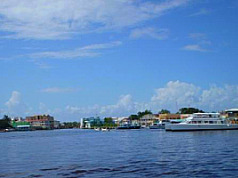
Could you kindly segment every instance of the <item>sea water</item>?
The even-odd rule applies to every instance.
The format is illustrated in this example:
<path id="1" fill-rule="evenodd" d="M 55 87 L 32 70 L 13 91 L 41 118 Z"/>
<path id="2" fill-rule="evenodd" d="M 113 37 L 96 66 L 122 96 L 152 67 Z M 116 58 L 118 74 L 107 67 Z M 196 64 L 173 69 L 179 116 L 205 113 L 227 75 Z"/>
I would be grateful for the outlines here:
<path id="1" fill-rule="evenodd" d="M 238 173 L 238 131 L 208 131 L 186 132 L 167 132 L 164 130 L 151 130 L 147 129 L 133 130 L 112 130 L 109 132 L 105 132 L 90 130 L 71 129 L 67 130 L 36 131 L 0 133 L 0 177 L 237 177 Z"/>

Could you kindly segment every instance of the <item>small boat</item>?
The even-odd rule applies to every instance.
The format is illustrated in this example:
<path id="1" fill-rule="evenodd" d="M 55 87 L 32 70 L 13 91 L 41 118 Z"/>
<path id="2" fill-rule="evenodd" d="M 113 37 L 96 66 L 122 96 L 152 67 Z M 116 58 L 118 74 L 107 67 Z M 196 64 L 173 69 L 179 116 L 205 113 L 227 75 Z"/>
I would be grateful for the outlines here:
<path id="1" fill-rule="evenodd" d="M 105 132 L 106 131 L 110 131 L 110 130 L 106 128 L 103 128 L 100 130 Z"/>
<path id="2" fill-rule="evenodd" d="M 98 128 L 94 128 L 95 131 L 100 131 L 102 129 Z"/>
<path id="3" fill-rule="evenodd" d="M 228 118 L 225 119 L 221 118 L 219 113 L 194 113 L 193 115 L 189 117 L 184 121 L 180 123 L 176 124 L 166 124 L 165 126 L 165 130 L 168 131 L 195 131 L 214 130 L 231 130 L 238 129 L 238 124 L 236 123 L 232 123 L 232 121 Z"/>

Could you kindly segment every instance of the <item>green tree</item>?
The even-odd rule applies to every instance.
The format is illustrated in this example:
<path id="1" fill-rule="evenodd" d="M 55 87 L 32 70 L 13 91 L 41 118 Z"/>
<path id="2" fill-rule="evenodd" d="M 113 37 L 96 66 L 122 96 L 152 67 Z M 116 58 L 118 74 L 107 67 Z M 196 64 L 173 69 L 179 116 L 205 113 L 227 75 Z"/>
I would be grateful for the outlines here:
<path id="1" fill-rule="evenodd" d="M 105 119 L 104 117 L 104 122 L 103 127 L 111 128 L 116 127 L 116 124 L 114 123 L 112 118 L 110 117 L 106 117 Z"/>
<path id="2" fill-rule="evenodd" d="M 200 113 L 204 113 L 204 111 L 202 110 L 200 110 L 196 108 L 183 108 L 179 109 L 179 112 L 177 113 L 182 114 L 187 114 Z"/>
<path id="3" fill-rule="evenodd" d="M 73 128 L 79 128 L 80 124 L 81 123 L 75 122 L 64 122 L 62 126 L 61 124 L 61 128 L 66 128 L 64 129 Z"/>
<path id="4" fill-rule="evenodd" d="M 138 117 L 139 118 L 143 117 L 143 116 L 148 114 L 152 114 L 153 113 L 149 110 L 145 110 L 144 112 L 139 112 L 137 113 Z"/>
<path id="5" fill-rule="evenodd" d="M 139 120 L 139 119 L 138 115 L 130 115 L 129 118 L 131 120 Z"/>
<path id="6" fill-rule="evenodd" d="M 170 111 L 165 109 L 163 109 L 158 113 L 161 114 L 170 114 Z"/>
<path id="7" fill-rule="evenodd" d="M 0 121 L 0 129 L 12 128 L 10 127 L 12 127 L 10 123 L 11 121 L 10 117 L 9 117 L 6 115 L 4 115 L 2 119 Z"/>
<path id="8" fill-rule="evenodd" d="M 113 119 L 111 117 L 108 117 L 104 118 L 104 123 L 113 123 Z"/>

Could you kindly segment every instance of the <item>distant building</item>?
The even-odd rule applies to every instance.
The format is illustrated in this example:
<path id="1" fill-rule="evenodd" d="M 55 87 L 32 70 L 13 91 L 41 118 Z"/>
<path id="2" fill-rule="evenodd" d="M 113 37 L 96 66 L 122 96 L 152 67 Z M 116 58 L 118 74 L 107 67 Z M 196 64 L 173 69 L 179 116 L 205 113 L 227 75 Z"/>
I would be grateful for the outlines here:
<path id="1" fill-rule="evenodd" d="M 139 120 L 133 120 L 127 117 L 119 117 L 118 120 L 118 122 L 116 123 L 118 126 L 131 125 L 135 126 L 139 126 L 140 124 Z"/>
<path id="2" fill-rule="evenodd" d="M 54 120 L 54 129 L 59 129 L 60 127 L 60 121 L 58 121 Z"/>
<path id="3" fill-rule="evenodd" d="M 102 124 L 102 120 L 101 122 L 100 117 L 90 117 L 88 118 L 81 118 L 80 124 L 80 128 L 90 129 L 96 127 L 100 127 Z"/>
<path id="4" fill-rule="evenodd" d="M 26 120 L 21 117 L 12 117 L 11 120 L 14 121 L 18 122 L 20 121 L 24 121 Z"/>
<path id="5" fill-rule="evenodd" d="M 130 121 L 128 117 L 118 117 L 116 122 L 114 122 L 118 125 L 125 125 L 130 124 Z"/>
<path id="6" fill-rule="evenodd" d="M 12 118 L 11 120 L 11 124 L 14 129 L 20 131 L 24 131 L 31 130 L 31 126 L 29 122 L 25 121 L 24 119 L 20 117 L 15 117 L 17 118 Z"/>
<path id="7" fill-rule="evenodd" d="M 139 122 L 140 122 L 141 127 L 148 127 L 159 121 L 159 119 L 158 115 L 150 114 L 146 114 L 148 115 L 143 115 L 145 116 L 141 117 Z"/>
<path id="8" fill-rule="evenodd" d="M 180 119 L 180 114 L 159 114 L 159 119 L 162 120 L 171 120 Z"/>
<path id="9" fill-rule="evenodd" d="M 53 117 L 49 115 L 37 115 L 33 116 L 30 116 L 26 117 L 26 121 L 30 123 L 32 127 L 32 128 L 37 129 L 54 129 L 54 117 Z"/>
<path id="10" fill-rule="evenodd" d="M 238 119 L 238 108 L 233 108 L 235 109 L 229 109 L 225 110 L 226 117 L 231 118 Z"/>

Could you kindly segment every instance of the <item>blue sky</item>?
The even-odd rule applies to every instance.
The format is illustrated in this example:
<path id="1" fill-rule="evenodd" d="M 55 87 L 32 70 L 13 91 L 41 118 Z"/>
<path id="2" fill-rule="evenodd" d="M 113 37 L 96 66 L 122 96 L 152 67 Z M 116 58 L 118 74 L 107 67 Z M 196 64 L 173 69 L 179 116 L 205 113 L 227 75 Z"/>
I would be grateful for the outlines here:
<path id="1" fill-rule="evenodd" d="M 55 116 L 57 120 L 66 121 L 79 120 L 80 117 L 95 116 L 125 116 L 147 109 L 157 112 L 163 108 L 176 112 L 180 107 L 197 107 L 206 111 L 215 111 L 238 107 L 238 59 L 238 19 L 238 2 L 234 0 L 150 0 L 91 0 L 38 0 L 31 2 L 24 0 L 2 0 L 0 6 L 0 79 L 1 83 L 0 94 L 0 107 L 1 115 L 6 114 L 13 116 L 23 116 L 35 114 L 50 114 Z"/>

